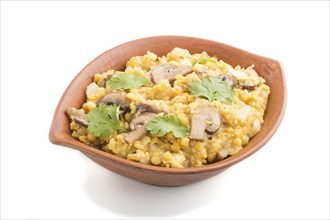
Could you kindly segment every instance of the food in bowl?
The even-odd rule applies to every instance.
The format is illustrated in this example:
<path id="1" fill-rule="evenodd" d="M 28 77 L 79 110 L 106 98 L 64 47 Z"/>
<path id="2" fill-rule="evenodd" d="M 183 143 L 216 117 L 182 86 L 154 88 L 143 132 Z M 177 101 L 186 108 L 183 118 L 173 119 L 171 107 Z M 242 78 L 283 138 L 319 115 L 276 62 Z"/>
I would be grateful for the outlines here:
<path id="1" fill-rule="evenodd" d="M 89 84 L 86 90 L 86 101 L 80 109 L 68 108 L 67 113 L 71 120 L 70 127 L 73 137 L 88 145 L 129 160 L 151 165 L 176 168 L 191 167 L 197 167 L 219 161 L 237 153 L 247 144 L 252 137 L 260 131 L 270 92 L 270 88 L 264 79 L 258 75 L 252 65 L 244 69 L 239 66 L 233 67 L 219 58 L 210 56 L 205 52 L 191 54 L 187 49 L 175 48 L 165 56 L 160 57 L 149 51 L 145 55 L 133 57 L 127 61 L 125 72 L 111 69 L 94 75 L 93 82 Z"/>

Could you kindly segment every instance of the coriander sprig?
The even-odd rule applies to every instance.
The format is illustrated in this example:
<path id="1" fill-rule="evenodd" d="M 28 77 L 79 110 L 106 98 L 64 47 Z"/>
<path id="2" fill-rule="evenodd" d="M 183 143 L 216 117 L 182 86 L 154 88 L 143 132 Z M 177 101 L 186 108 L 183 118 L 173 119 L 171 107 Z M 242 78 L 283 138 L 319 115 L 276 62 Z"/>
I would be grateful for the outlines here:
<path id="1" fill-rule="evenodd" d="M 87 128 L 89 132 L 98 137 L 105 138 L 109 137 L 112 133 L 120 128 L 119 113 L 119 107 L 118 105 L 114 105 L 106 106 L 105 104 L 101 103 L 95 108 L 90 112 L 87 114 L 86 118 L 89 123 L 88 128 Z"/>
<path id="2" fill-rule="evenodd" d="M 171 115 L 167 115 L 165 116 L 158 116 L 149 122 L 148 123 L 146 127 L 150 132 L 152 134 L 156 135 L 160 137 L 164 136 L 167 132 L 173 132 L 173 135 L 177 138 L 183 138 L 188 136 L 188 129 L 183 125 L 181 121 L 177 116 Z"/>
<path id="3" fill-rule="evenodd" d="M 107 85 L 111 88 L 115 90 L 122 89 L 127 89 L 138 88 L 148 83 L 148 79 L 142 76 L 135 74 L 131 74 L 125 72 L 111 78 L 107 83 Z"/>
<path id="4" fill-rule="evenodd" d="M 209 101 L 218 100 L 227 103 L 231 103 L 233 99 L 234 94 L 234 90 L 224 81 L 223 81 L 218 77 L 208 77 L 201 80 L 202 81 L 194 80 L 190 81 L 188 89 L 192 94 L 193 95 L 197 97 L 204 97 L 208 99 Z"/>

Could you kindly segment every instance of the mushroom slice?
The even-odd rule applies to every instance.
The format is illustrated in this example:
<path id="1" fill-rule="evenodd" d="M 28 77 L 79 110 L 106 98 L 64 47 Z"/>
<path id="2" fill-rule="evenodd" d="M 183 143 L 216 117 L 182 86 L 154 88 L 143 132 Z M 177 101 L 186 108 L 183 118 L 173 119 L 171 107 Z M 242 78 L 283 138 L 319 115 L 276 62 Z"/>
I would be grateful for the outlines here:
<path id="1" fill-rule="evenodd" d="M 252 75 L 252 77 L 250 76 L 246 73 L 240 70 L 233 69 L 229 68 L 228 70 L 233 76 L 235 78 L 239 81 L 239 85 L 240 85 L 242 89 L 253 90 L 258 86 L 259 82 L 259 80 L 257 80 L 258 74 L 252 69 L 249 70 Z M 251 81 L 252 78 L 255 78 L 255 80 Z M 257 82 L 254 82 L 255 81 Z"/>
<path id="2" fill-rule="evenodd" d="M 109 80 L 111 80 L 111 79 L 113 75 L 107 75 L 100 83 L 99 81 L 99 85 L 105 88 L 106 88 L 106 85 Z"/>
<path id="3" fill-rule="evenodd" d="M 237 85 L 237 81 L 233 79 L 230 75 L 226 74 L 220 74 L 219 76 L 221 80 L 227 83 L 229 87 L 230 86 L 232 88 L 233 88 Z"/>
<path id="4" fill-rule="evenodd" d="M 202 107 L 200 111 L 204 116 L 206 125 L 206 129 L 205 129 L 208 133 L 212 134 L 216 132 L 219 128 L 221 123 L 221 120 L 218 112 L 215 108 L 210 106 L 205 106 L 207 107 Z"/>
<path id="5" fill-rule="evenodd" d="M 204 137 L 206 125 L 204 118 L 199 114 L 193 114 L 191 117 L 191 123 L 190 138 L 196 140 L 204 140 Z"/>
<path id="6" fill-rule="evenodd" d="M 215 133 L 219 128 L 221 123 L 221 120 L 218 112 L 214 107 L 210 106 L 203 106 L 198 108 L 198 112 L 194 114 L 192 114 L 191 119 L 191 125 L 190 138 L 194 140 L 199 140 L 203 141 L 204 140 L 205 132 L 204 134 L 205 131 L 211 134 Z"/>
<path id="7" fill-rule="evenodd" d="M 252 82 L 243 82 L 245 83 L 240 83 L 240 84 L 242 88 L 242 89 L 253 90 L 257 87 L 257 84 L 256 84 Z"/>
<path id="8" fill-rule="evenodd" d="M 179 68 L 175 65 L 171 64 L 163 64 L 154 68 L 151 72 L 151 78 L 154 83 L 158 83 L 162 80 L 166 79 L 170 79 L 174 77 L 173 71 L 177 68 Z"/>
<path id="9" fill-rule="evenodd" d="M 217 153 L 215 158 L 215 162 L 220 161 L 224 159 L 228 156 L 229 153 L 228 153 L 227 149 L 221 148 L 223 149 L 220 149 Z"/>
<path id="10" fill-rule="evenodd" d="M 142 114 L 136 117 L 131 121 L 130 125 L 130 129 L 133 130 L 137 129 L 139 127 L 144 125 L 150 121 L 155 117 L 155 114 L 153 113 L 146 113 Z"/>
<path id="11" fill-rule="evenodd" d="M 137 108 L 138 111 L 142 114 L 148 112 L 157 114 L 162 113 L 166 113 L 168 112 L 157 107 L 149 105 L 149 104 L 142 103 L 138 103 Z"/>
<path id="12" fill-rule="evenodd" d="M 76 123 L 82 126 L 87 127 L 89 124 L 87 120 L 86 119 L 86 115 L 82 109 L 78 110 L 75 108 L 70 107 L 70 108 L 67 109 L 67 113 L 70 119 L 71 119 Z"/>
<path id="13" fill-rule="evenodd" d="M 175 65 L 171 64 L 161 64 L 163 65 L 156 66 L 151 72 L 151 78 L 154 83 L 158 83 L 162 80 L 168 79 L 170 81 L 174 80 L 177 75 L 184 75 L 188 74 L 192 72 L 192 68 L 191 66 L 187 66 L 179 67 Z"/>
<path id="14" fill-rule="evenodd" d="M 88 127 L 89 126 L 89 122 L 84 118 L 75 116 L 74 119 L 75 123 L 85 127 Z"/>
<path id="15" fill-rule="evenodd" d="M 177 76 L 178 75 L 186 75 L 192 72 L 193 70 L 192 71 L 192 66 L 186 65 L 187 66 L 178 67 L 175 71 Z"/>
<path id="16" fill-rule="evenodd" d="M 99 99 L 97 102 L 97 104 L 103 103 L 106 105 L 117 104 L 120 106 L 120 110 L 121 110 L 124 112 L 128 111 L 129 109 L 130 100 L 126 98 L 126 94 L 123 92 L 114 92 L 107 94 Z"/>
<path id="17" fill-rule="evenodd" d="M 147 130 L 145 126 L 141 126 L 143 127 L 140 127 L 135 130 L 134 130 L 124 137 L 124 139 L 128 144 L 132 144 L 136 141 L 140 139 L 147 134 Z"/>
<path id="18" fill-rule="evenodd" d="M 146 113 L 142 114 L 133 119 L 130 124 L 130 128 L 132 131 L 124 137 L 124 139 L 127 143 L 132 144 L 136 141 L 140 139 L 145 135 L 147 134 L 146 124 L 154 118 L 156 114 L 152 113 Z"/>

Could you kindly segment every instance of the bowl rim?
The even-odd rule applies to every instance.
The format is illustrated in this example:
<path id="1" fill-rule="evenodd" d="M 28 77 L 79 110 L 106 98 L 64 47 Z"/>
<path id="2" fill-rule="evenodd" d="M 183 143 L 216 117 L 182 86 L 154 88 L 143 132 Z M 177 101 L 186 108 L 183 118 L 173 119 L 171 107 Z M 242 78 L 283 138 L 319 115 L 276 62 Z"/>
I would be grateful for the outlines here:
<path id="1" fill-rule="evenodd" d="M 104 160 L 109 160 L 122 166 L 130 167 L 142 171 L 175 175 L 203 173 L 215 171 L 227 168 L 245 159 L 253 154 L 266 144 L 272 137 L 275 133 L 283 119 L 287 103 L 287 91 L 284 71 L 282 64 L 278 61 L 273 59 L 248 52 L 239 48 L 215 41 L 202 38 L 176 35 L 160 35 L 158 36 L 152 36 L 129 41 L 118 45 L 100 54 L 86 65 L 72 80 L 62 95 L 58 103 L 53 117 L 49 134 L 49 139 L 52 144 L 67 146 L 80 151 L 85 154 L 90 154 Z M 144 164 L 126 159 L 120 157 L 92 147 L 85 144 L 74 138 L 70 135 L 70 140 L 63 136 L 63 134 L 58 134 L 56 131 L 58 127 L 56 124 L 59 119 L 58 114 L 61 112 L 58 112 L 63 100 L 67 93 L 69 88 L 73 85 L 78 77 L 86 71 L 89 67 L 112 51 L 124 46 L 147 40 L 162 40 L 166 38 L 188 40 L 195 40 L 203 42 L 208 42 L 214 44 L 219 44 L 224 46 L 264 60 L 270 61 L 277 64 L 281 71 L 283 87 L 283 101 L 281 110 L 277 119 L 271 128 L 265 136 L 249 150 L 242 152 L 242 150 L 231 156 L 221 161 L 196 167 L 180 168 L 171 168 L 152 165 Z"/>

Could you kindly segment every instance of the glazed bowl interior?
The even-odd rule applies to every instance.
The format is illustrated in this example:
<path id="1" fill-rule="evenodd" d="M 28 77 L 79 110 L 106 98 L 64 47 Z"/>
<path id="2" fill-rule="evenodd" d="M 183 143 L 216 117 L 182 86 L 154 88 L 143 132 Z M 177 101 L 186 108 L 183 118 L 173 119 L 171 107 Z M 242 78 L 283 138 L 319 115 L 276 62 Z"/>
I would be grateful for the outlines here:
<path id="1" fill-rule="evenodd" d="M 52 143 L 67 146 L 76 149 L 80 151 L 101 165 L 119 174 L 141 181 L 152 184 L 170 186 L 179 185 L 183 185 L 208 178 L 235 164 L 251 155 L 267 143 L 279 126 L 284 114 L 286 105 L 286 86 L 283 71 L 279 62 L 275 60 L 250 53 L 234 47 L 217 42 L 198 38 L 179 36 L 156 36 L 137 40 L 126 43 L 109 50 L 99 56 L 92 61 L 74 78 L 62 96 L 56 109 L 50 131 L 49 138 Z M 198 53 L 205 51 L 211 56 L 215 56 L 233 66 L 239 65 L 245 68 L 253 65 L 258 74 L 265 79 L 271 90 L 266 111 L 264 117 L 264 123 L 259 133 L 255 135 L 243 149 L 236 154 L 222 161 L 200 167 L 182 168 L 168 168 L 142 164 L 124 159 L 91 147 L 84 144 L 73 138 L 70 131 L 69 126 L 70 121 L 66 115 L 66 109 L 69 107 L 81 108 L 86 99 L 85 92 L 87 86 L 92 82 L 94 74 L 103 72 L 111 69 L 120 70 L 124 70 L 127 62 L 131 57 L 143 55 L 150 51 L 160 56 L 165 55 L 175 47 L 188 49 L 191 54 Z"/>

